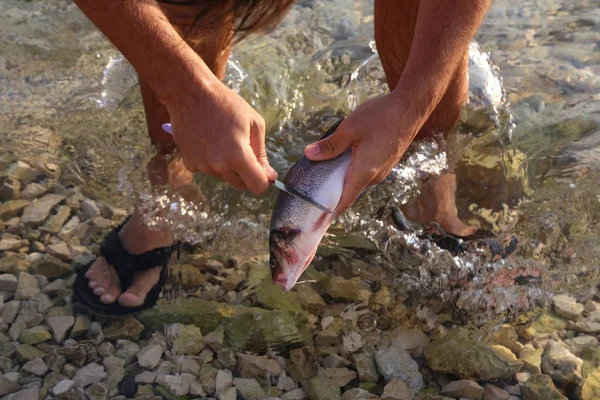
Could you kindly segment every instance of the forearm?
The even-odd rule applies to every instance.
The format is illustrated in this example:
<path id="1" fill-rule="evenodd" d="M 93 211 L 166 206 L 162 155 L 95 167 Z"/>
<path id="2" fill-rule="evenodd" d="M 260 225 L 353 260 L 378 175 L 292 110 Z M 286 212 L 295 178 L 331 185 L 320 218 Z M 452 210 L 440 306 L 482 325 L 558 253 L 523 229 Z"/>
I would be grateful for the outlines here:
<path id="1" fill-rule="evenodd" d="M 183 40 L 167 19 L 155 0 L 73 0 L 78 6 L 128 60 L 136 70 L 140 78 L 149 85 L 161 101 L 167 102 L 178 96 L 184 96 L 182 89 L 187 88 L 209 87 L 216 79 L 204 62 Z"/>
<path id="2" fill-rule="evenodd" d="M 413 39 L 410 54 L 403 72 L 394 91 L 401 97 L 405 99 L 413 99 L 406 106 L 426 119 L 439 102 L 446 91 L 459 66 L 463 61 L 468 52 L 469 44 L 475 35 L 491 4 L 491 0 L 421 0 Z"/>

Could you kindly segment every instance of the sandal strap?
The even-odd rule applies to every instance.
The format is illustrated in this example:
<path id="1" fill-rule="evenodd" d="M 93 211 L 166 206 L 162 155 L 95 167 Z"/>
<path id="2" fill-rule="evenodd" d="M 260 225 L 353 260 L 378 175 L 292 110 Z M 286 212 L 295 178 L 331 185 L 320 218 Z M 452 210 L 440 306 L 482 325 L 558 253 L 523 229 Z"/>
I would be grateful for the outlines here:
<path id="1" fill-rule="evenodd" d="M 122 224 L 108 233 L 103 242 L 100 248 L 100 253 L 115 270 L 120 278 L 122 286 L 129 286 L 132 280 L 133 274 L 159 266 L 164 268 L 168 263 L 173 250 L 175 246 L 159 247 L 140 254 L 131 254 L 125 249 L 120 237 L 119 233 L 124 225 L 129 219 L 129 216 Z"/>

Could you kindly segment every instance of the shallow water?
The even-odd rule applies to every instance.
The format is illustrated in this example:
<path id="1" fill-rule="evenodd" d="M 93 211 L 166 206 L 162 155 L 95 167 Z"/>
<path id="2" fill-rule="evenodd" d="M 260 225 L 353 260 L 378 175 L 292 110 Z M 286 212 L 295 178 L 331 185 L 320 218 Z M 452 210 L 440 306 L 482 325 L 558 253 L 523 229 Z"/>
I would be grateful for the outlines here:
<path id="1" fill-rule="evenodd" d="M 564 289 L 579 295 L 597 278 L 600 264 L 600 185 L 600 8 L 595 0 L 496 1 L 476 38 L 479 48 L 472 47 L 471 99 L 458 132 L 446 142 L 417 143 L 383 185 L 367 192 L 361 201 L 329 231 L 314 265 L 341 275 L 359 276 L 369 285 L 389 285 L 405 300 L 411 292 L 423 319 L 445 308 L 439 302 L 451 300 L 453 317 L 481 323 L 493 316 L 503 318 L 544 304 L 545 295 Z M 258 200 L 205 177 L 196 177 L 207 199 L 206 204 L 186 204 L 165 194 L 149 193 L 144 167 L 151 154 L 135 73 L 71 2 L 4 0 L 0 17 L 0 135 L 3 156 L 29 160 L 44 159 L 62 164 L 62 183 L 81 186 L 85 193 L 123 207 L 141 206 L 153 211 L 167 211 L 167 216 L 148 218 L 153 225 L 171 224 L 183 238 L 198 241 L 208 250 L 225 255 L 249 256 L 266 254 L 269 215 L 276 194 L 273 189 Z M 266 118 L 268 132 L 267 145 L 271 164 L 283 174 L 302 155 L 304 146 L 319 137 L 338 115 L 346 114 L 367 98 L 387 91 L 372 39 L 372 2 L 338 0 L 296 5 L 280 27 L 269 35 L 253 36 L 235 47 L 226 80 Z M 511 232 L 519 236 L 520 250 L 506 260 L 492 261 L 474 251 L 456 258 L 412 234 L 399 233 L 389 221 L 389 206 L 411 202 L 423 183 L 434 178 L 449 164 L 456 165 L 460 218 L 501 235 Z M 542 279 L 515 285 L 515 276 L 542 275 Z M 373 274 L 365 265 L 375 268 L 378 279 L 374 283 Z"/>

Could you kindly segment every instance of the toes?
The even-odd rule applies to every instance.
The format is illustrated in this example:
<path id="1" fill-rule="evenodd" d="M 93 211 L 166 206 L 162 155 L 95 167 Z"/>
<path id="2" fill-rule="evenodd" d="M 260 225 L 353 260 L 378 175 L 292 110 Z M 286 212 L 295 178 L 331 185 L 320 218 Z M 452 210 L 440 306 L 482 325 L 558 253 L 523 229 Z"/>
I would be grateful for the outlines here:
<path id="1" fill-rule="evenodd" d="M 120 282 L 118 277 L 115 272 L 113 279 L 110 283 L 106 288 L 96 288 L 94 292 L 99 291 L 96 295 L 100 295 L 100 301 L 106 304 L 110 304 L 116 301 L 119 296 L 121 292 Z M 105 289 L 101 294 L 99 289 Z"/>
<path id="2" fill-rule="evenodd" d="M 136 307 L 143 304 L 148 293 L 157 283 L 160 277 L 161 267 L 158 267 L 135 274 L 132 285 L 119 297 L 119 302 L 122 306 L 129 307 Z"/>

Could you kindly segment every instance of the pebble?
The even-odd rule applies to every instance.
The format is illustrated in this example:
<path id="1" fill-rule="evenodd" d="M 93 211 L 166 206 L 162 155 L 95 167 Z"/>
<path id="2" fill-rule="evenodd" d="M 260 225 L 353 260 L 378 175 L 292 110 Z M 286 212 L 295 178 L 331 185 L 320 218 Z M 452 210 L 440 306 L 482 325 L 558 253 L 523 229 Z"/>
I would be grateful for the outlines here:
<path id="1" fill-rule="evenodd" d="M 110 388 L 106 385 L 102 383 L 95 383 L 88 388 L 85 393 L 90 400 L 107 400 L 110 392 Z"/>
<path id="2" fill-rule="evenodd" d="M 39 400 L 40 393 L 39 392 L 39 386 L 35 385 L 15 393 L 11 395 L 10 400 Z"/>
<path id="3" fill-rule="evenodd" d="M 18 279 L 18 283 L 15 294 L 15 299 L 20 300 L 29 299 L 40 293 L 40 290 L 38 282 L 33 276 L 26 272 L 21 272 Z"/>
<path id="4" fill-rule="evenodd" d="M 88 198 L 84 198 L 80 203 L 81 211 L 91 219 L 93 219 L 97 217 L 100 217 L 101 213 L 100 209 L 95 201 Z"/>
<path id="5" fill-rule="evenodd" d="M 25 189 L 20 192 L 20 198 L 28 200 L 33 200 L 43 195 L 48 191 L 48 187 L 37 183 L 29 183 L 25 188 Z"/>
<path id="6" fill-rule="evenodd" d="M 343 345 L 346 350 L 350 353 L 353 353 L 359 350 L 363 345 L 362 341 L 362 337 L 356 332 L 352 332 L 348 335 L 345 335 L 343 339 Z"/>
<path id="7" fill-rule="evenodd" d="M 442 388 L 440 393 L 447 396 L 452 397 L 459 397 L 469 399 L 474 399 L 479 400 L 483 398 L 484 388 L 480 386 L 477 382 L 470 380 L 459 380 L 450 382 Z"/>
<path id="8" fill-rule="evenodd" d="M 218 370 L 215 379 L 215 389 L 217 393 L 219 393 L 224 389 L 232 385 L 233 379 L 233 377 L 231 371 L 225 370 Z"/>
<path id="9" fill-rule="evenodd" d="M 245 378 L 254 378 L 259 377 L 266 378 L 272 376 L 277 376 L 284 370 L 281 364 L 278 360 L 270 358 L 266 356 L 261 356 L 246 354 L 238 354 L 237 357 L 238 362 L 237 367 L 237 372 L 240 377 Z"/>
<path id="10" fill-rule="evenodd" d="M 42 224 L 48 217 L 52 208 L 64 200 L 66 196 L 55 194 L 47 194 L 42 197 L 34 200 L 30 205 L 25 208 L 21 220 L 25 225 L 32 226 L 36 226 Z"/>
<path id="11" fill-rule="evenodd" d="M 38 376 L 44 376 L 48 370 L 48 366 L 46 364 L 43 360 L 39 358 L 32 359 L 34 360 L 29 361 L 23 365 L 22 370 L 26 371 Z"/>
<path id="12" fill-rule="evenodd" d="M 68 332 L 73 326 L 75 322 L 75 318 L 72 316 L 57 316 L 48 318 L 47 322 L 51 329 L 54 337 L 54 340 L 58 343 L 62 343 Z"/>
<path id="13" fill-rule="evenodd" d="M 283 400 L 304 400 L 308 398 L 306 394 L 302 388 L 299 388 L 285 393 L 282 397 Z"/>
<path id="14" fill-rule="evenodd" d="M 410 389 L 416 394 L 421 390 L 424 385 L 423 378 L 420 372 L 417 364 L 406 351 L 392 345 L 392 346 L 382 348 L 375 353 L 375 359 L 378 370 L 387 382 L 393 379 L 397 379 L 405 382 Z"/>
<path id="15" fill-rule="evenodd" d="M 140 347 L 135 343 L 128 340 L 120 339 L 122 340 L 117 340 L 116 345 L 116 349 L 114 355 L 125 360 L 126 364 L 128 364 L 135 359 L 137 355 L 140 351 Z"/>
<path id="16" fill-rule="evenodd" d="M 16 290 L 18 282 L 16 277 L 12 274 L 1 274 L 0 277 L 0 291 L 4 291 L 13 292 Z"/>
<path id="17" fill-rule="evenodd" d="M 119 384 L 119 393 L 124 396 L 127 397 L 133 397 L 135 393 L 136 393 L 138 389 L 138 385 L 135 381 L 135 377 L 131 376 L 127 376 L 121 380 Z"/>
<path id="18" fill-rule="evenodd" d="M 52 392 L 54 395 L 59 396 L 67 392 L 73 388 L 75 383 L 71 380 L 66 379 L 60 381 L 53 387 Z"/>
<path id="19" fill-rule="evenodd" d="M 59 206 L 55 215 L 51 216 L 46 223 L 40 229 L 41 231 L 56 234 L 60 232 L 64 224 L 70 216 L 71 211 L 70 207 L 66 206 Z"/>
<path id="20" fill-rule="evenodd" d="M 383 394 L 380 396 L 384 400 L 412 400 L 414 397 L 414 392 L 409 388 L 408 388 L 404 382 L 396 379 L 391 380 L 384 388 Z"/>
<path id="21" fill-rule="evenodd" d="M 379 375 L 374 359 L 372 355 L 368 353 L 355 353 L 353 356 L 353 360 L 357 370 L 359 377 L 361 381 L 366 382 L 376 383 L 379 379 Z"/>
<path id="22" fill-rule="evenodd" d="M 64 261 L 70 261 L 72 258 L 72 254 L 67 243 L 61 242 L 56 244 L 50 245 L 46 247 L 46 252 L 51 255 L 56 257 Z"/>
<path id="23" fill-rule="evenodd" d="M 265 393 L 263 389 L 256 379 L 238 378 L 234 378 L 233 383 L 234 387 L 236 388 L 240 395 L 244 400 L 248 400 L 261 399 L 265 397 Z"/>
<path id="24" fill-rule="evenodd" d="M 18 239 L 4 239 L 0 240 L 0 251 L 17 250 L 21 248 L 22 246 L 22 241 Z"/>
<path id="25" fill-rule="evenodd" d="M 582 381 L 581 369 L 583 361 L 571 353 L 560 343 L 553 340 L 549 340 L 542 358 L 542 371 L 546 374 L 552 377 L 553 380 L 561 384 L 567 384 L 571 383 L 576 384 Z"/>
<path id="26" fill-rule="evenodd" d="M 323 376 L 329 378 L 333 382 L 340 387 L 344 387 L 353 380 L 357 378 L 357 373 L 346 368 L 328 368 L 324 369 L 320 369 L 317 375 Z"/>
<path id="27" fill-rule="evenodd" d="M 555 296 L 553 300 L 554 308 L 556 314 L 560 316 L 570 320 L 574 320 L 581 316 L 584 310 L 584 306 L 576 301 L 572 296 L 564 294 Z"/>
<path id="28" fill-rule="evenodd" d="M 569 347 L 573 354 L 579 357 L 583 352 L 586 348 L 593 347 L 599 347 L 600 343 L 596 337 L 585 335 L 581 335 L 583 336 L 579 336 L 569 339 L 565 340 L 565 342 Z"/>
<path id="29" fill-rule="evenodd" d="M 153 384 L 157 376 L 158 375 L 154 372 L 149 371 L 145 371 L 135 376 L 135 382 L 141 384 Z"/>
<path id="30" fill-rule="evenodd" d="M 484 388 L 483 397 L 484 400 L 508 400 L 510 397 L 510 393 L 491 384 L 486 384 Z"/>
<path id="31" fill-rule="evenodd" d="M 190 388 L 190 394 L 193 396 L 206 397 L 207 395 L 203 388 L 201 383 L 199 381 L 195 381 L 191 383 Z"/>
<path id="32" fill-rule="evenodd" d="M 190 393 L 190 387 L 191 383 L 195 381 L 197 377 L 187 374 L 178 374 L 174 375 L 168 375 L 164 377 L 164 382 L 170 392 L 176 396 L 184 396 Z"/>
<path id="33" fill-rule="evenodd" d="M 156 345 L 146 347 L 140 351 L 137 355 L 139 365 L 145 368 L 152 369 L 156 367 L 159 363 L 162 355 L 163 350 L 161 346 Z"/>
<path id="34" fill-rule="evenodd" d="M 6 395 L 10 393 L 13 393 L 19 390 L 20 386 L 19 384 L 10 380 L 5 377 L 0 377 L 0 396 L 2 396 Z"/>
<path id="35" fill-rule="evenodd" d="M 104 367 L 96 363 L 91 363 L 77 370 L 73 380 L 76 387 L 83 387 L 100 381 L 107 376 L 106 372 L 104 371 Z"/>
<path id="36" fill-rule="evenodd" d="M 197 361 L 193 358 L 184 357 L 178 361 L 178 369 L 180 373 L 185 374 L 189 374 L 195 376 L 199 376 L 200 366 Z"/>

